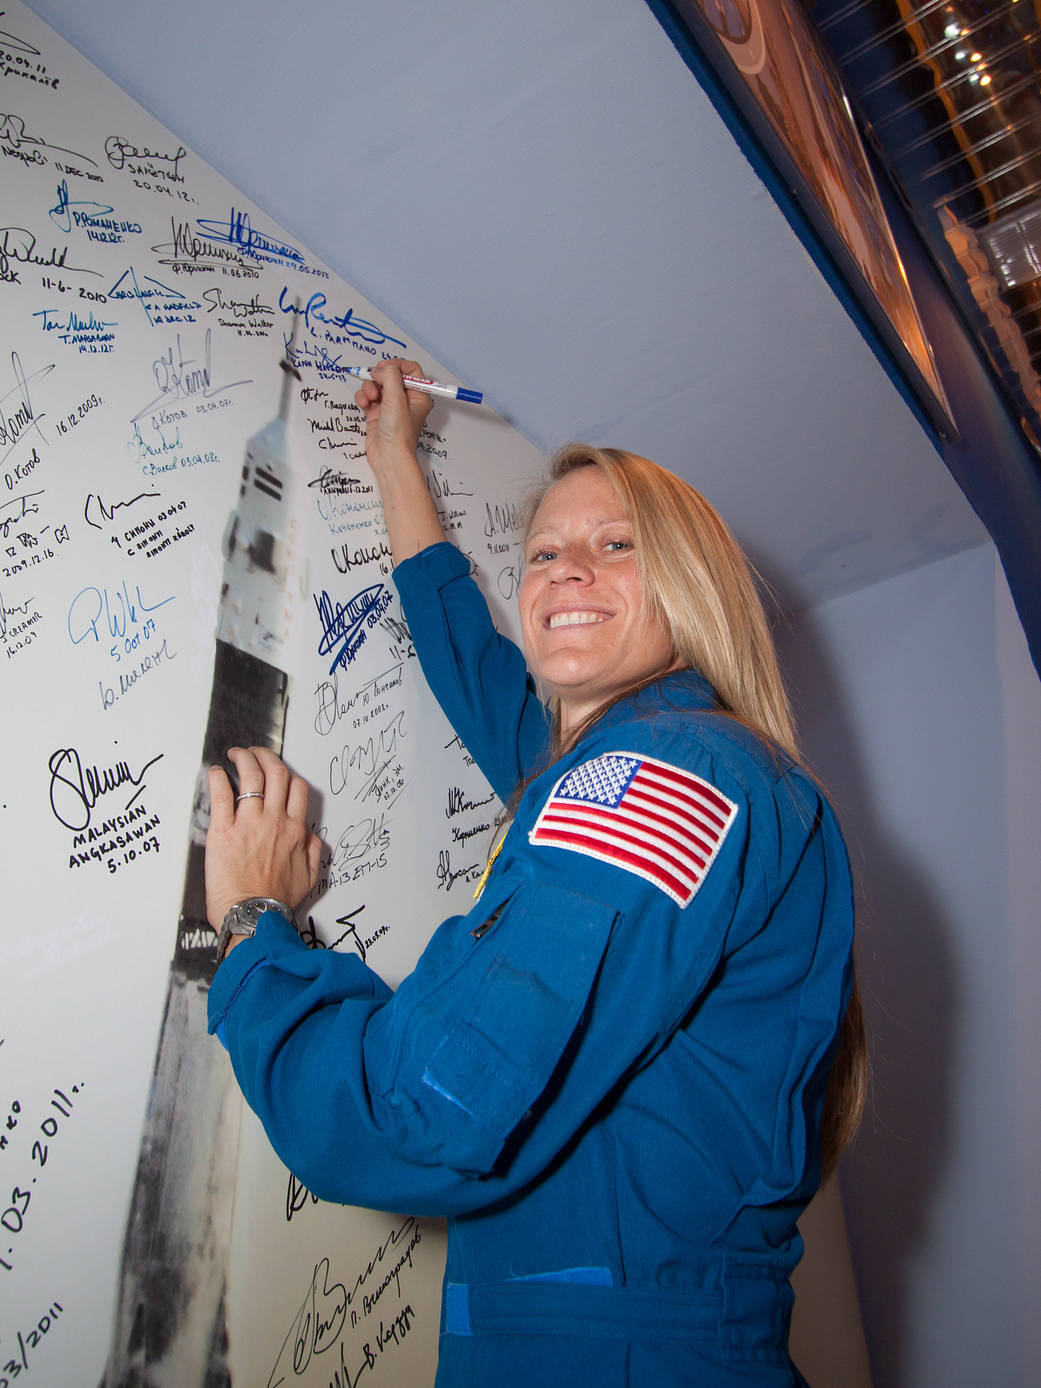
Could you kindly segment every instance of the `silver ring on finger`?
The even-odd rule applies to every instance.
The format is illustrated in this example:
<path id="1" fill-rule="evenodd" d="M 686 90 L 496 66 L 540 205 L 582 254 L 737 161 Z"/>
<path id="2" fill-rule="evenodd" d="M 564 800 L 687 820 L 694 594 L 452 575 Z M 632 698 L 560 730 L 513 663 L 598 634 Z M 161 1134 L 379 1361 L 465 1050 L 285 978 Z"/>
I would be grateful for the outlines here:
<path id="1" fill-rule="evenodd" d="M 256 792 L 246 792 L 238 794 L 235 800 L 236 805 L 243 800 L 254 798 L 264 799 L 264 792 L 254 791 Z"/>

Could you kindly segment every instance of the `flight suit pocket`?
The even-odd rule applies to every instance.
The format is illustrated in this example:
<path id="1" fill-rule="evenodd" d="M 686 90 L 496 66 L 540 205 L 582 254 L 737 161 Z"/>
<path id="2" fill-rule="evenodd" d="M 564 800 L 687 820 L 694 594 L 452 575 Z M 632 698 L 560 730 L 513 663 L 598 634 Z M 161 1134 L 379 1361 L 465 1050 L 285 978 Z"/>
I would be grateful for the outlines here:
<path id="1" fill-rule="evenodd" d="M 525 881 L 496 910 L 495 922 L 474 942 L 454 1018 L 425 1065 L 421 1083 L 449 1104 L 445 1116 L 454 1118 L 454 1163 L 460 1169 L 489 1172 L 507 1139 L 537 1104 L 577 1033 L 617 917 L 614 908 L 564 888 Z"/>

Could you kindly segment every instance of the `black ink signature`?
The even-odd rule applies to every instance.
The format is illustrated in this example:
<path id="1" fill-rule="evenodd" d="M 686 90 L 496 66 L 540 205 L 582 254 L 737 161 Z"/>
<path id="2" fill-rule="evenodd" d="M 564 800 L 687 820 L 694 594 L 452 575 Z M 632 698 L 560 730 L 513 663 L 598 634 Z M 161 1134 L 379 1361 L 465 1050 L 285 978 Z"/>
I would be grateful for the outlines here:
<path id="1" fill-rule="evenodd" d="M 178 167 L 179 161 L 187 155 L 186 149 L 181 145 L 174 154 L 165 155 L 145 148 L 139 149 L 120 136 L 112 135 L 105 140 L 105 150 L 108 161 L 115 170 L 122 170 L 128 159 L 159 161 L 173 164 L 173 174 L 163 171 L 165 175 L 177 181 L 183 181 L 183 176 L 179 174 Z"/>
<path id="2" fill-rule="evenodd" d="M 437 884 L 438 889 L 450 890 L 457 880 L 462 879 L 468 882 L 474 881 L 480 874 L 479 864 L 474 863 L 457 870 L 452 868 L 449 849 L 442 849 L 439 853 L 438 862 L 436 870 Z"/>
<path id="3" fill-rule="evenodd" d="M 55 818 L 69 830 L 82 831 L 89 827 L 93 807 L 102 796 L 124 785 L 137 786 L 124 808 L 128 808 L 145 789 L 144 778 L 146 771 L 165 755 L 160 753 L 144 764 L 136 776 L 131 773 L 127 762 L 122 760 L 100 770 L 95 765 L 84 768 L 78 751 L 72 748 L 61 748 L 52 753 L 47 764 L 50 774 L 50 805 Z"/>
<path id="4" fill-rule="evenodd" d="M 260 274 L 241 255 L 227 247 L 214 244 L 195 235 L 189 222 L 178 222 L 171 218 L 172 239 L 170 243 L 160 243 L 152 246 L 152 250 L 158 257 L 168 251 L 173 253 L 170 258 L 160 259 L 158 263 L 172 267 L 198 269 L 215 269 L 218 264 L 231 265 L 247 271 L 252 277 Z"/>
<path id="5" fill-rule="evenodd" d="M 34 602 L 34 597 L 27 598 L 23 603 L 7 606 L 3 601 L 2 595 L 0 595 L 0 638 L 6 639 L 7 633 L 7 616 L 27 615 Z"/>
<path id="6" fill-rule="evenodd" d="M 342 870 L 365 860 L 374 854 L 381 858 L 390 841 L 390 831 L 385 824 L 385 813 L 380 813 L 378 817 L 368 817 L 345 828 L 330 855 L 329 866 L 332 870 Z"/>
<path id="7" fill-rule="evenodd" d="M 11 268 L 11 261 L 20 264 L 34 264 L 43 268 L 65 269 L 75 273 L 88 274 L 100 277 L 101 271 L 67 265 L 68 246 L 63 247 L 60 252 L 53 245 L 48 255 L 38 255 L 36 251 L 37 239 L 35 234 L 24 228 L 15 226 L 0 227 L 0 279 L 19 284 L 18 272 Z"/>
<path id="8" fill-rule="evenodd" d="M 40 428 L 40 423 L 45 416 L 45 412 L 35 413 L 31 402 L 28 387 L 30 381 L 41 379 L 55 369 L 53 362 L 27 375 L 24 371 L 19 354 L 12 350 L 11 357 L 12 369 L 16 384 L 0 398 L 0 447 L 6 446 L 0 460 L 4 461 L 30 425 L 44 444 L 48 442 Z M 19 403 L 12 413 L 8 413 L 8 400 L 15 395 L 19 396 Z"/>
<path id="9" fill-rule="evenodd" d="M 0 114 L 0 141 L 7 143 L 16 150 L 25 145 L 32 145 L 38 149 L 45 148 L 70 155 L 79 160 L 97 167 L 96 161 L 89 157 L 67 148 L 53 145 L 37 137 L 27 134 L 24 120 L 15 114 Z"/>
<path id="10" fill-rule="evenodd" d="M 247 301 L 233 300 L 225 300 L 218 286 L 203 291 L 202 298 L 211 306 L 207 309 L 208 313 L 221 310 L 231 313 L 235 318 L 248 318 L 256 315 L 273 314 L 273 307 L 260 302 L 256 291 Z"/>
<path id="11" fill-rule="evenodd" d="M 5 31 L 0 30 L 0 37 L 12 50 L 34 56 L 40 56 L 40 50 L 27 42 Z M 0 17 L 4 16 L 7 12 L 0 9 Z"/>
<path id="12" fill-rule="evenodd" d="M 383 1280 L 388 1287 L 393 1283 L 400 1299 L 400 1276 L 405 1267 L 413 1268 L 413 1252 L 422 1239 L 422 1232 L 414 1216 L 407 1216 L 388 1236 L 358 1275 L 349 1291 L 339 1281 L 330 1285 L 331 1263 L 326 1257 L 315 1265 L 310 1286 L 283 1342 L 267 1383 L 267 1388 L 276 1388 L 285 1383 L 289 1372 L 299 1375 L 305 1371 L 313 1356 L 332 1348 L 341 1335 L 350 1311 L 352 1328 L 359 1324 L 359 1315 L 355 1306 L 363 1289 L 375 1273 L 384 1271 L 382 1265 L 398 1244 L 407 1239 L 407 1244 L 390 1269 L 384 1272 Z M 364 1368 L 372 1366 L 367 1359 L 354 1377 L 341 1379 L 343 1388 L 354 1388 Z M 379 1297 L 374 1293 L 371 1300 L 374 1305 Z"/>
<path id="13" fill-rule="evenodd" d="M 365 909 L 364 903 L 348 913 L 336 919 L 336 924 L 346 928 L 329 947 L 334 949 L 349 937 L 351 937 L 363 962 L 366 957 L 366 947 L 364 941 L 358 933 L 356 923 L 352 919 Z"/>
<path id="14" fill-rule="evenodd" d="M 520 576 L 519 567 L 514 563 L 501 568 L 497 577 L 497 588 L 504 599 L 508 600 L 513 598 L 520 586 Z"/>
<path id="15" fill-rule="evenodd" d="M 142 499 L 151 498 L 157 498 L 162 494 L 155 492 L 146 492 L 138 494 L 129 500 L 106 505 L 99 494 L 89 493 L 86 499 L 83 512 L 85 521 L 94 528 L 103 529 L 102 525 L 91 518 L 91 503 L 94 502 L 103 519 L 110 522 L 117 510 L 131 507 Z"/>
<path id="16" fill-rule="evenodd" d="M 268 1388 L 275 1388 L 286 1381 L 286 1372 L 280 1372 L 287 1349 L 293 1374 L 299 1375 L 305 1371 L 313 1355 L 324 1353 L 336 1343 L 343 1330 L 348 1308 L 348 1295 L 342 1283 L 330 1283 L 331 1261 L 326 1257 L 315 1265 L 310 1286 L 285 1338 L 268 1381 Z"/>
<path id="17" fill-rule="evenodd" d="M 353 568 L 361 565 L 378 562 L 391 557 L 392 551 L 384 541 L 381 540 L 371 545 L 357 546 L 351 549 L 345 544 L 340 546 L 339 550 L 329 550 L 338 572 L 345 574 Z"/>
<path id="18" fill-rule="evenodd" d="M 33 498 L 43 495 L 45 491 L 41 490 L 15 497 L 8 501 L 0 503 L 0 512 L 11 506 L 19 505 L 20 509 L 17 515 L 0 517 L 0 537 L 5 539 L 9 536 L 12 526 L 17 525 L 27 516 L 39 512 L 39 505 L 31 504 Z"/>
<path id="19" fill-rule="evenodd" d="M 402 680 L 402 662 L 396 663 L 359 687 L 345 701 L 340 698 L 337 671 L 331 671 L 331 679 L 321 681 L 314 691 L 319 701 L 314 720 L 315 731 L 321 737 L 331 732 L 337 721 L 353 708 L 366 690 L 372 690 L 374 694 L 385 694 L 391 690 L 400 687 Z"/>
<path id="20" fill-rule="evenodd" d="M 484 806 L 492 802 L 495 798 L 494 794 L 480 800 L 473 800 L 467 797 L 459 787 L 453 786 L 448 789 L 448 803 L 444 817 L 449 818 Z"/>
<path id="21" fill-rule="evenodd" d="M 439 500 L 452 496 L 472 497 L 473 493 L 452 486 L 448 479 L 438 473 L 436 469 L 432 469 L 427 482 L 428 489 L 435 500 Z"/>
<path id="22" fill-rule="evenodd" d="M 399 738 L 408 737 L 402 726 L 406 714 L 402 711 L 394 714 L 376 736 L 370 736 L 354 747 L 349 743 L 344 746 L 339 754 L 331 759 L 329 771 L 330 792 L 334 795 L 340 794 L 347 784 L 350 769 L 354 768 L 369 780 L 381 774 L 395 754 Z"/>
<path id="23" fill-rule="evenodd" d="M 517 505 L 512 502 L 497 503 L 493 506 L 486 501 L 486 516 L 483 531 L 486 537 L 491 538 L 498 534 L 509 535 L 517 528 Z"/>
<path id="24" fill-rule="evenodd" d="M 335 471 L 330 466 L 324 466 L 319 476 L 308 483 L 308 488 L 318 488 L 322 495 L 338 495 L 373 494 L 373 484 L 363 482 L 360 478 L 350 477 L 341 472 Z"/>
<path id="25" fill-rule="evenodd" d="M 288 1182 L 286 1204 L 286 1221 L 291 1223 L 292 1217 L 303 1208 L 309 1199 L 313 1204 L 319 1204 L 319 1197 L 311 1192 L 290 1172 Z"/>
<path id="26" fill-rule="evenodd" d="M 344 377 L 349 375 L 340 364 L 342 354 L 332 357 L 326 346 L 320 343 L 313 344 L 306 342 L 296 345 L 292 334 L 283 334 L 283 342 L 286 359 L 293 367 L 306 367 L 314 365 L 321 375 L 326 373 L 335 376 Z"/>

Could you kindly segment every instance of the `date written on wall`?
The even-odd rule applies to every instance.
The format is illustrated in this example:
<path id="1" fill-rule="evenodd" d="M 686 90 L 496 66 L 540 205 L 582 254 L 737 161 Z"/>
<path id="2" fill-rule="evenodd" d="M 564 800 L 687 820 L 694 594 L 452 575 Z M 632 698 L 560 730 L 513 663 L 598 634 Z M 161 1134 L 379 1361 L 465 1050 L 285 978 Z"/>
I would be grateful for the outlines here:
<path id="1" fill-rule="evenodd" d="M 0 1388 L 9 1388 L 11 1382 L 30 1367 L 29 1355 L 37 1349 L 44 1337 L 65 1309 L 60 1302 L 54 1301 L 40 1318 L 35 1326 L 17 1332 L 17 1354 L 5 1362 L 0 1370 Z"/>
<path id="2" fill-rule="evenodd" d="M 84 1084 L 80 1083 L 63 1088 L 54 1088 L 48 1099 L 37 1105 L 23 1107 L 21 1100 L 12 1100 L 0 1125 L 0 1206 L 0 1274 L 13 1272 L 17 1261 L 19 1237 L 30 1224 L 46 1179 L 43 1174 L 58 1148 L 82 1098 Z M 9 1188 L 7 1162 L 15 1160 L 19 1137 L 29 1144 L 28 1167 Z"/>

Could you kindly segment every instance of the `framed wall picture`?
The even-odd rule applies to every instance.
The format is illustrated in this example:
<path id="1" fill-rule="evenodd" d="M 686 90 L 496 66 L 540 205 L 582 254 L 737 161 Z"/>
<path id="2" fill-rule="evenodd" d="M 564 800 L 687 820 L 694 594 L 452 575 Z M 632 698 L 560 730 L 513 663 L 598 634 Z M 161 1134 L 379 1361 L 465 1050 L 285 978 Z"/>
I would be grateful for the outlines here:
<path id="1" fill-rule="evenodd" d="M 936 430 L 948 439 L 956 433 L 949 406 L 860 135 L 835 65 L 798 0 L 648 0 L 692 67 L 690 51 L 676 34 L 679 26 L 715 75 L 819 237 Z"/>

